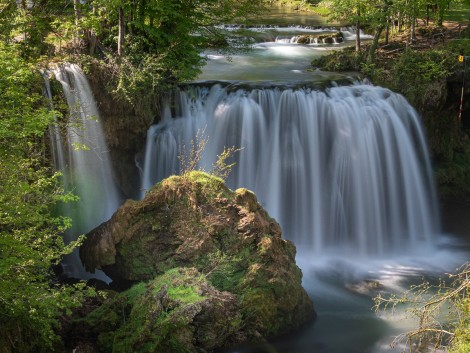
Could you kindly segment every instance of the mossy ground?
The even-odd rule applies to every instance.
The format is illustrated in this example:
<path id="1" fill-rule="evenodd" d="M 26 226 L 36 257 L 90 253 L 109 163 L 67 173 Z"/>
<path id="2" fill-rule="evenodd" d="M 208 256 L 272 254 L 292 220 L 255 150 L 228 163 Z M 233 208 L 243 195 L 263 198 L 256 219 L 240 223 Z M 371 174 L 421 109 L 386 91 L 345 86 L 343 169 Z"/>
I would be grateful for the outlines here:
<path id="1" fill-rule="evenodd" d="M 187 309 L 206 299 L 201 293 L 200 286 L 207 285 L 202 275 L 198 274 L 196 270 L 176 268 L 171 270 L 149 282 L 136 284 L 128 290 L 113 297 L 83 320 L 84 324 L 90 326 L 92 331 L 96 333 L 99 348 L 106 352 L 153 352 L 157 351 L 168 352 L 189 352 L 191 346 L 184 339 L 188 325 L 193 318 Z"/>

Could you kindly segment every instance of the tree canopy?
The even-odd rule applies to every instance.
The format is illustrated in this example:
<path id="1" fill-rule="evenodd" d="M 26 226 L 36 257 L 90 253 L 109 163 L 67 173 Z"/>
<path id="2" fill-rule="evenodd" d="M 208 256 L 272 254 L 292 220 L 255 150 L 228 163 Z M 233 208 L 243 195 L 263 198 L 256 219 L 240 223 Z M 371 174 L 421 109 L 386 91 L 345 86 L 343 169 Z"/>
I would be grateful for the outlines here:
<path id="1" fill-rule="evenodd" d="M 41 0 L 17 3 L 7 0 L 0 0 L 0 39 L 7 43 L 16 42 L 21 43 L 23 57 L 36 57 L 55 54 L 59 51 L 71 53 L 87 53 L 119 68 L 114 87 L 116 92 L 131 102 L 137 93 L 153 91 L 159 87 L 165 90 L 167 85 L 192 79 L 197 75 L 206 60 L 200 54 L 204 48 L 215 47 L 222 50 L 228 48 L 227 33 L 216 25 L 233 21 L 242 21 L 264 8 L 264 0 L 226 0 L 222 1 L 208 0 L 116 0 L 109 1 L 99 0 L 80 1 L 76 0 L 63 2 Z"/>

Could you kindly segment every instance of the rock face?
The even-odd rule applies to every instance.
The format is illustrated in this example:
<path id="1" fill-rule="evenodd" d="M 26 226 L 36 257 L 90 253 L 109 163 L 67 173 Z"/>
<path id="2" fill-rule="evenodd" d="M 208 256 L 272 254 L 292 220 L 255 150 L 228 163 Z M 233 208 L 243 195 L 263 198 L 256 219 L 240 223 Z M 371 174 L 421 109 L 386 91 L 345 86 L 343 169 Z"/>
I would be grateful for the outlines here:
<path id="1" fill-rule="evenodd" d="M 233 192 L 226 188 L 221 179 L 199 172 L 192 172 L 182 177 L 172 177 L 163 181 L 150 190 L 143 201 L 127 201 L 110 220 L 89 233 L 79 252 L 87 270 L 102 269 L 113 279 L 134 282 L 150 281 L 146 284 L 139 283 L 113 300 L 126 301 L 128 314 L 123 314 L 122 306 L 111 302 L 99 309 L 103 312 L 97 314 L 96 323 L 106 321 L 104 312 L 117 305 L 116 315 L 125 316 L 118 326 L 107 324 L 109 331 L 98 330 L 104 350 L 143 352 L 167 351 L 190 352 L 203 352 L 288 332 L 314 317 L 313 305 L 301 284 L 302 273 L 295 263 L 295 247 L 291 242 L 281 239 L 281 228 L 259 205 L 254 194 L 244 188 Z M 129 328 L 133 321 L 146 327 Z M 124 342 L 126 346 L 120 350 L 119 345 Z M 173 347 L 163 346 L 170 341 Z M 168 335 L 171 339 L 164 339 L 162 335 Z"/>
<path id="2" fill-rule="evenodd" d="M 87 67 L 87 76 L 93 93 L 100 111 L 100 115 L 108 146 L 115 176 L 115 181 L 122 193 L 127 197 L 136 197 L 136 191 L 140 186 L 140 178 L 135 159 L 137 154 L 143 150 L 147 132 L 159 110 L 156 106 L 157 98 L 150 94 L 146 95 L 142 94 L 131 103 L 123 99 L 118 99 L 111 95 L 109 86 L 115 74 L 108 65 L 102 65 L 99 60 L 93 60 Z"/>

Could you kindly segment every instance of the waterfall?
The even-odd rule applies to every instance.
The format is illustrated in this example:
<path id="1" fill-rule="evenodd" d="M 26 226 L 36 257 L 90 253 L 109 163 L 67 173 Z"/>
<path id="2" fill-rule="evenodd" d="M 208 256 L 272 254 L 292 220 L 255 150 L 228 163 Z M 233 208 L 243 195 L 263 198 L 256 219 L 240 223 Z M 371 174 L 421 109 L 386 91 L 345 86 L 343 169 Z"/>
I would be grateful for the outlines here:
<path id="1" fill-rule="evenodd" d="M 348 27 L 342 27 L 340 30 L 345 40 L 355 40 L 356 36 L 356 28 L 355 26 L 352 26 Z M 368 39 L 373 39 L 373 35 L 368 35 L 363 32 L 363 30 L 360 30 L 360 35 L 361 39 L 367 40 Z"/>
<path id="2" fill-rule="evenodd" d="M 49 138 L 51 143 L 51 147 L 52 159 L 55 167 L 60 169 L 61 167 L 66 165 L 65 161 L 63 148 L 63 144 L 58 123 L 49 125 Z M 48 77 L 49 73 L 47 72 L 43 72 L 43 96 L 49 100 L 50 104 L 50 109 L 54 111 L 53 98 L 50 82 Z"/>
<path id="3" fill-rule="evenodd" d="M 78 66 L 66 64 L 52 70 L 56 80 L 60 82 L 69 107 L 70 114 L 67 120 L 65 132 L 62 136 L 57 125 L 50 127 L 50 135 L 54 161 L 56 169 L 62 172 L 65 190 L 70 191 L 79 197 L 79 201 L 67 204 L 61 209 L 62 214 L 72 219 L 73 227 L 64 234 L 64 241 L 68 243 L 76 239 L 80 235 L 86 233 L 103 222 L 109 219 L 121 203 L 121 197 L 114 183 L 108 148 L 106 144 L 104 135 L 99 118 L 99 113 L 89 85 L 85 76 Z M 70 277 L 85 278 L 96 277 L 85 272 L 78 255 L 78 250 L 66 257 L 63 262 L 65 274 Z M 49 83 L 46 79 L 46 89 L 48 97 L 52 97 Z"/>
<path id="4" fill-rule="evenodd" d="M 302 249 L 318 254 L 326 250 L 344 250 L 366 255 L 390 253 L 411 246 L 431 245 L 439 227 L 437 205 L 431 168 L 426 143 L 417 113 L 402 96 L 383 88 L 360 84 L 349 86 L 332 87 L 325 90 L 265 88 L 261 89 L 227 89 L 217 84 L 211 87 L 191 87 L 185 91 L 180 90 L 163 101 L 163 118 L 159 124 L 151 127 L 148 132 L 142 181 L 142 188 L 147 191 L 153 183 L 179 171 L 177 156 L 183 146 L 188 146 L 198 130 L 205 129 L 208 141 L 200 166 L 209 169 L 224 147 L 236 146 L 244 149 L 233 158 L 237 164 L 227 182 L 231 188 L 247 187 L 256 193 L 260 202 L 282 226 L 284 235 Z"/>

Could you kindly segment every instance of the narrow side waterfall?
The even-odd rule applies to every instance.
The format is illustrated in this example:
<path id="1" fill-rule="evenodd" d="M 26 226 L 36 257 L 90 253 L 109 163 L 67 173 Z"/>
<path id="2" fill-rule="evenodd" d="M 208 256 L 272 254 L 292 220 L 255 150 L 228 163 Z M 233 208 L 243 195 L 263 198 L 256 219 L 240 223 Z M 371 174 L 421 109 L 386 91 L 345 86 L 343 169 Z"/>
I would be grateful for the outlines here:
<path id="1" fill-rule="evenodd" d="M 65 166 L 66 164 L 64 156 L 63 143 L 58 124 L 53 124 L 49 126 L 49 137 L 51 144 L 51 150 L 53 162 L 55 167 L 60 170 L 61 166 Z M 50 82 L 48 77 L 48 73 L 43 73 L 43 96 L 49 100 L 50 104 L 50 109 L 53 110 L 54 109 L 53 98 Z"/>
<path id="2" fill-rule="evenodd" d="M 78 66 L 73 65 L 63 65 L 53 70 L 54 76 L 61 84 L 70 110 L 65 133 L 61 135 L 57 126 L 51 127 L 50 131 L 51 143 L 53 147 L 55 168 L 63 173 L 63 177 L 65 190 L 70 191 L 79 197 L 79 201 L 66 204 L 61 212 L 72 219 L 73 227 L 63 236 L 66 243 L 76 239 L 80 235 L 89 231 L 111 217 L 121 202 L 121 197 L 114 183 L 112 170 L 107 146 L 99 118 L 99 113 L 90 88 L 85 76 Z M 83 268 L 77 252 L 64 259 L 65 274 L 71 277 L 85 278 L 90 277 Z"/>
<path id="3" fill-rule="evenodd" d="M 147 190 L 155 183 L 171 174 L 178 173 L 179 165 L 177 157 L 183 146 L 189 146 L 199 130 L 204 130 L 209 140 L 200 166 L 208 170 L 225 147 L 236 146 L 244 149 L 233 159 L 237 164 L 227 182 L 231 188 L 247 187 L 256 193 L 260 202 L 281 225 L 286 238 L 293 240 L 299 249 L 317 253 L 340 249 L 366 255 L 390 253 L 411 245 L 432 245 L 439 228 L 437 205 L 431 168 L 425 140 L 418 115 L 403 97 L 386 89 L 369 85 L 333 87 L 323 91 L 307 89 L 248 89 L 228 90 L 219 85 L 206 88 L 191 87 L 186 91 L 178 91 L 163 102 L 163 118 L 160 124 L 151 127 L 148 132 L 141 188 Z"/>

